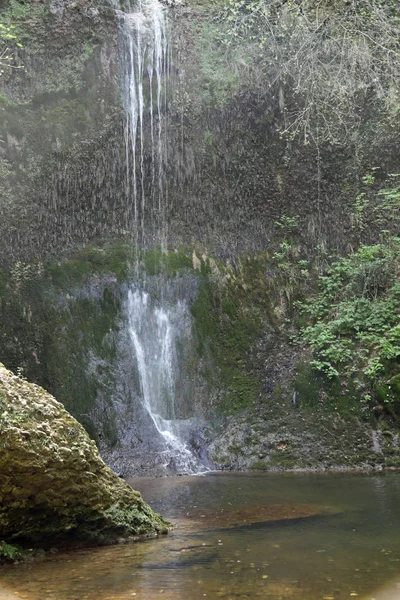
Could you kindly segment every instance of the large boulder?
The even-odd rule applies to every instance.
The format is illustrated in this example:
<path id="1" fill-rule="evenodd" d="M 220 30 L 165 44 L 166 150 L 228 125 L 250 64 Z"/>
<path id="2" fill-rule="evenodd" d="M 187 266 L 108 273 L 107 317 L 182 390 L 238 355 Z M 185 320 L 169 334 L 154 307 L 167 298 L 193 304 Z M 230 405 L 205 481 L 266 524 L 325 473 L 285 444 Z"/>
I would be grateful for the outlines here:
<path id="1" fill-rule="evenodd" d="M 83 428 L 51 395 L 38 386 L 29 383 L 16 376 L 0 364 L 0 539 L 13 543 L 34 545 L 51 546 L 65 540 L 82 540 L 99 543 L 105 543 L 124 538 L 152 535 L 167 532 L 168 523 L 150 509 L 141 496 L 116 475 L 102 460 L 95 445 Z"/>

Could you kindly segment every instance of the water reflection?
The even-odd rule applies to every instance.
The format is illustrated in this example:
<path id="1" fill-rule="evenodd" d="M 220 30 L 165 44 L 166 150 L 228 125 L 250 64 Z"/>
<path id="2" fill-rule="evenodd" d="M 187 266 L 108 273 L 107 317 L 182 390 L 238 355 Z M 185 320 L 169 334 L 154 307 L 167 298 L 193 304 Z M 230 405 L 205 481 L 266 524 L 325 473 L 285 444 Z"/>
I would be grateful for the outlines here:
<path id="1" fill-rule="evenodd" d="M 132 545 L 123 545 L 51 556 L 44 561 L 2 569 L 0 580 L 21 597 L 33 600 L 114 600 L 166 598 L 173 600 L 269 598 L 275 600 L 327 600 L 347 598 L 394 600 L 399 598 L 400 570 L 398 541 L 400 530 L 400 510 L 397 502 L 400 478 L 397 474 L 376 477 L 345 475 L 315 476 L 232 474 L 228 473 L 194 477 L 135 480 L 134 484 L 152 504 L 166 516 L 176 520 L 177 526 L 168 537 Z"/>

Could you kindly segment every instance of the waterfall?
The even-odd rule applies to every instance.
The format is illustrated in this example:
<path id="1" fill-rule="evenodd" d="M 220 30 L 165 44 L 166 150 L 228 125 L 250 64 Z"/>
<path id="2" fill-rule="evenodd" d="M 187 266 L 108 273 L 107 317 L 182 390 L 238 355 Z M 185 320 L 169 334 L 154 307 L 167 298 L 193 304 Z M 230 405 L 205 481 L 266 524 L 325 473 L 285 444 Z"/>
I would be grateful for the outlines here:
<path id="1" fill-rule="evenodd" d="M 117 11 L 120 19 L 124 76 L 125 142 L 127 215 L 134 214 L 127 217 L 127 225 L 133 221 L 136 249 L 143 248 L 146 244 L 146 236 L 149 226 L 148 222 L 151 211 L 156 212 L 159 223 L 158 240 L 164 250 L 166 246 L 166 227 L 167 187 L 165 175 L 166 151 L 166 118 L 165 114 L 166 98 L 166 80 L 169 72 L 167 21 L 165 10 L 158 0 L 138 0 L 135 9 L 130 8 L 128 12 Z"/>
<path id="2" fill-rule="evenodd" d="M 206 469 L 195 458 L 184 441 L 180 439 L 188 423 L 187 419 L 179 419 L 178 410 L 176 405 L 177 385 L 181 376 L 178 352 L 178 344 L 183 342 L 190 325 L 190 316 L 187 304 L 183 301 L 179 301 L 173 306 L 168 307 L 160 305 L 144 290 L 134 287 L 128 293 L 128 311 L 129 333 L 134 347 L 143 403 L 157 430 L 164 440 L 166 449 L 166 467 L 169 461 L 173 460 L 175 469 L 185 473 L 191 473 Z"/>
<path id="3" fill-rule="evenodd" d="M 133 358 L 139 374 L 142 402 L 164 444 L 166 461 L 165 466 L 172 463 L 178 472 L 192 473 L 206 470 L 189 450 L 187 439 L 190 433 L 191 419 L 182 418 L 177 409 L 178 383 L 180 378 L 178 348 L 185 334 L 185 327 L 190 329 L 190 318 L 187 304 L 181 299 L 173 305 L 154 299 L 146 289 L 145 280 L 139 288 L 140 274 L 140 253 L 153 241 L 160 245 L 162 250 L 166 252 L 168 195 L 165 173 L 167 140 L 166 123 L 166 106 L 167 102 L 166 85 L 169 69 L 169 55 L 166 12 L 159 0 L 138 0 L 134 8 L 130 7 L 128 12 L 119 11 L 123 59 L 124 77 L 126 192 L 128 212 L 132 217 L 127 219 L 127 226 L 133 222 L 136 257 L 136 282 L 128 295 L 128 314 L 129 334 L 132 344 Z M 159 231 L 153 232 L 150 216 L 155 217 Z"/>

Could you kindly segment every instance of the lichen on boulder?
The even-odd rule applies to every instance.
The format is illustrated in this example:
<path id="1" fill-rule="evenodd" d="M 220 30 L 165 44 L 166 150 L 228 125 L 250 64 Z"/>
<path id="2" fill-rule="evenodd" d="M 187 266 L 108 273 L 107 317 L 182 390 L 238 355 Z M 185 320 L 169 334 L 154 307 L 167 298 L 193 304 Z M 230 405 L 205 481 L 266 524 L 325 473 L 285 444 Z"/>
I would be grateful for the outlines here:
<path id="1" fill-rule="evenodd" d="M 0 364 L 0 539 L 13 544 L 45 546 L 53 546 L 60 542 L 81 540 L 93 543 L 107 543 L 126 538 L 154 535 L 167 532 L 168 523 L 145 503 L 140 494 L 132 489 L 111 470 L 101 459 L 96 446 L 79 423 L 48 393 L 38 386 L 27 382 L 16 376 Z"/>

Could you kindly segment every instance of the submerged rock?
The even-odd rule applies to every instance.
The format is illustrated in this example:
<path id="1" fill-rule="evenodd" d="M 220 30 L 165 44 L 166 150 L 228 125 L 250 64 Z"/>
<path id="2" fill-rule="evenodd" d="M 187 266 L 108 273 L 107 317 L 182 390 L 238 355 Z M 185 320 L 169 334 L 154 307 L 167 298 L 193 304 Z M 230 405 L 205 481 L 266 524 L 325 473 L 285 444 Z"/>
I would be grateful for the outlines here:
<path id="1" fill-rule="evenodd" d="M 0 364 L 0 538 L 10 543 L 49 546 L 68 540 L 80 540 L 97 543 L 107 543 L 123 538 L 153 535 L 167 532 L 168 524 L 145 503 L 140 494 L 132 489 L 111 470 L 101 459 L 96 446 L 79 423 L 46 391 L 17 377 Z"/>
<path id="2" fill-rule="evenodd" d="M 207 509 L 198 509 L 190 511 L 185 517 L 176 523 L 180 528 L 186 532 L 191 531 L 223 529 L 227 529 L 239 527 L 246 527 L 257 524 L 275 523 L 280 523 L 284 521 L 292 521 L 330 515 L 338 513 L 339 509 L 328 509 L 327 507 L 314 504 L 266 504 L 264 505 L 239 507 L 223 509 L 217 512 Z"/>

